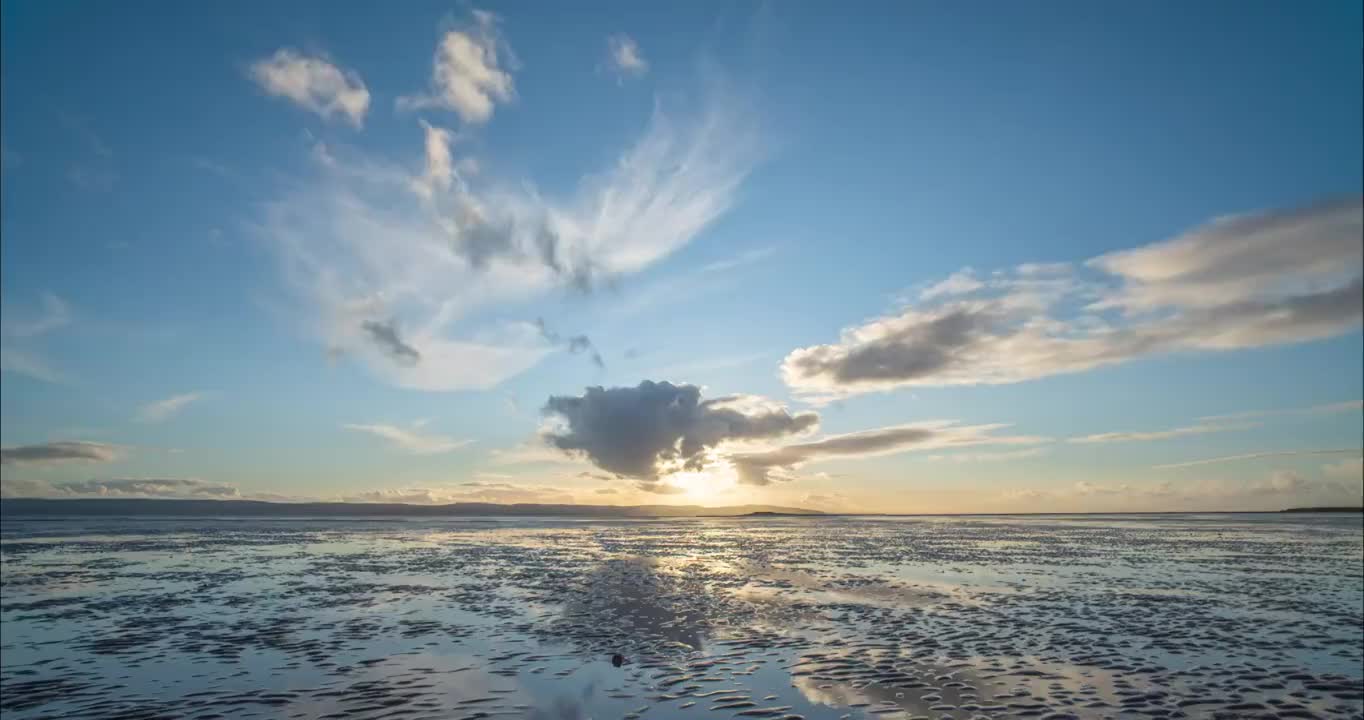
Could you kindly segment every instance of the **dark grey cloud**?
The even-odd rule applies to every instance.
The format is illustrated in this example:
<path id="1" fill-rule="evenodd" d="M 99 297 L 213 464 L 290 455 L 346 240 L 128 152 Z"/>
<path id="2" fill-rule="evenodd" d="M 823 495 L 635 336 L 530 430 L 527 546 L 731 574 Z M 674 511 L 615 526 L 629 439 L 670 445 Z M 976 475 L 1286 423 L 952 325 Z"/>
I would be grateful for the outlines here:
<path id="1" fill-rule="evenodd" d="M 1009 383 L 1092 369 L 1156 355 L 1197 351 L 1223 351 L 1309 341 L 1338 335 L 1358 328 L 1364 315 L 1363 257 L 1360 238 L 1364 228 L 1364 205 L 1358 197 L 1306 208 L 1216 220 L 1177 238 L 1093 259 L 1086 264 L 1099 278 L 1055 272 L 1040 281 L 1028 266 L 926 295 L 927 302 L 846 330 L 838 343 L 801 348 L 789 353 L 781 368 L 786 383 L 805 396 L 831 398 L 898 387 Z"/>
<path id="2" fill-rule="evenodd" d="M 736 470 L 739 482 L 752 485 L 767 485 L 775 481 L 792 479 L 789 473 L 795 468 L 808 462 L 829 459 L 861 457 L 918 450 L 1004 444 L 1013 445 L 1045 442 L 1046 438 L 1030 436 L 999 436 L 991 433 L 1006 426 L 997 424 L 965 426 L 950 422 L 934 421 L 881 428 L 828 437 L 815 441 L 793 444 L 762 452 L 731 455 L 730 459 Z"/>
<path id="3" fill-rule="evenodd" d="M 61 441 L 42 444 L 19 446 L 0 449 L 0 464 L 39 464 L 71 461 L 110 462 L 123 457 L 124 447 L 103 443 L 83 441 Z"/>
<path id="4" fill-rule="evenodd" d="M 584 335 L 576 335 L 565 338 L 560 334 L 548 327 L 543 318 L 537 318 L 535 323 L 541 334 L 547 341 L 554 345 L 562 345 L 572 354 L 586 353 L 592 362 L 600 369 L 605 369 L 604 360 L 588 336 Z"/>
<path id="5" fill-rule="evenodd" d="M 408 365 L 414 365 L 420 361 L 421 355 L 417 349 L 403 341 L 398 330 L 396 320 L 381 321 L 367 320 L 362 323 L 362 328 L 371 341 L 397 362 Z"/>
<path id="6" fill-rule="evenodd" d="M 787 365 L 801 376 L 827 375 L 838 384 L 854 384 L 867 381 L 903 381 L 932 376 L 958 360 L 975 345 L 986 342 L 1007 328 L 1007 317 L 998 309 L 985 306 L 953 308 L 943 314 L 924 318 L 921 322 L 909 323 L 872 341 L 857 344 L 851 347 L 821 346 L 809 352 L 793 354 Z"/>
<path id="7" fill-rule="evenodd" d="M 545 433 L 547 443 L 566 452 L 580 454 L 606 472 L 651 483 L 657 482 L 663 469 L 700 469 L 707 459 L 706 452 L 727 441 L 771 439 L 815 429 L 819 416 L 811 411 L 793 415 L 784 408 L 755 397 L 731 396 L 703 400 L 698 386 L 646 381 L 635 387 L 589 387 L 582 396 L 550 396 L 542 412 L 559 420 L 560 426 Z"/>

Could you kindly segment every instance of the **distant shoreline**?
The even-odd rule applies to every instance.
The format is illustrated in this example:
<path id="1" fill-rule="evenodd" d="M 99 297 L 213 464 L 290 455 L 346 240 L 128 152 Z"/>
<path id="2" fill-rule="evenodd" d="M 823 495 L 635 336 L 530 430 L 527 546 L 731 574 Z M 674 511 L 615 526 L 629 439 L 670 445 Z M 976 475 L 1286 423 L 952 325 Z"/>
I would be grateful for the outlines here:
<path id="1" fill-rule="evenodd" d="M 750 519 L 820 517 L 974 517 L 1081 516 L 1144 516 L 1163 515 L 1364 513 L 1364 507 L 1313 507 L 1276 510 L 1219 510 L 1120 512 L 1047 512 L 1013 513 L 991 512 L 957 513 L 831 513 L 801 508 L 753 505 L 713 507 L 689 505 L 645 505 L 639 506 L 536 504 L 459 503 L 441 505 L 420 505 L 400 503 L 284 502 L 232 500 L 151 498 L 0 498 L 0 517 L 173 517 L 332 518 L 419 517 L 540 517 L 630 519 L 683 518 L 735 518 Z"/>
<path id="2" fill-rule="evenodd" d="M 437 505 L 422 505 L 402 503 L 295 502 L 276 502 L 253 500 L 148 498 L 0 498 L 0 516 L 13 517 L 73 516 L 202 517 L 417 517 L 577 517 L 632 518 L 719 516 L 724 517 L 748 516 L 757 513 L 779 514 L 783 516 L 822 515 L 819 511 L 768 505 L 749 505 L 714 507 L 687 505 L 642 505 L 636 506 L 545 504 L 457 503 Z"/>

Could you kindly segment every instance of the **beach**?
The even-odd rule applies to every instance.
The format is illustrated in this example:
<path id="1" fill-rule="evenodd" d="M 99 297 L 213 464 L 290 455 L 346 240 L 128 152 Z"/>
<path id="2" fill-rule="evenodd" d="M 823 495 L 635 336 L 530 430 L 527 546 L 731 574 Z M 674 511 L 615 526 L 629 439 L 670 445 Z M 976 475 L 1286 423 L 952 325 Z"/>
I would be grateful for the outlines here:
<path id="1" fill-rule="evenodd" d="M 608 520 L 546 518 L 289 519 L 121 518 L 5 519 L 3 535 L 3 699 L 5 718 L 73 717 L 175 718 L 589 718 L 1364 717 L 1361 662 L 1362 542 L 1359 514 L 869 517 Z"/>

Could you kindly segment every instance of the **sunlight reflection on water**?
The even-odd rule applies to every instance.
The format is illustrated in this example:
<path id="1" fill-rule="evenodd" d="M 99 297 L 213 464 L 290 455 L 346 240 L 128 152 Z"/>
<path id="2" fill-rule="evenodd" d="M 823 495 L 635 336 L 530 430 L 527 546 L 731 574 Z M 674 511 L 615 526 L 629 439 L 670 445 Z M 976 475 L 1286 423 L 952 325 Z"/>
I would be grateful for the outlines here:
<path id="1" fill-rule="evenodd" d="M 133 520 L 5 521 L 0 541 L 3 562 L 0 706 L 6 718 L 107 717 L 135 710 L 149 717 L 588 718 L 804 717 L 809 718 L 1204 716 L 1216 711 L 1275 717 L 1364 717 L 1360 637 L 1364 624 L 1364 543 L 1359 516 L 1255 516 L 736 519 L 636 521 L 516 520 Z"/>

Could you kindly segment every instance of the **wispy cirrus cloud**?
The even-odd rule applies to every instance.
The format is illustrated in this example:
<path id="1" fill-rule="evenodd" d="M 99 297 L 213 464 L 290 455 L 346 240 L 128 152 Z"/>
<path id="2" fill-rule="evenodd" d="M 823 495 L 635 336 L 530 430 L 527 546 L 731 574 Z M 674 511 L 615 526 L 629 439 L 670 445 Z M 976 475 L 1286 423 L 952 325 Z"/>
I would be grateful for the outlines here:
<path id="1" fill-rule="evenodd" d="M 82 462 L 103 463 L 112 462 L 122 459 L 126 453 L 126 447 L 105 443 L 85 441 L 57 441 L 48 443 L 0 448 L 0 464 L 28 464 L 39 465 L 77 461 Z"/>
<path id="2" fill-rule="evenodd" d="M 808 463 L 824 460 L 844 458 L 858 458 L 914 451 L 935 450 L 987 445 L 1027 445 L 1047 442 L 1048 438 L 1022 435 L 1000 435 L 995 432 L 1009 426 L 1003 424 L 963 425 L 951 420 L 937 420 L 905 424 L 831 436 L 810 442 L 788 445 L 757 453 L 738 453 L 729 457 L 738 474 L 738 482 L 762 486 L 773 482 L 793 479 L 792 471 Z"/>
<path id="3" fill-rule="evenodd" d="M 783 378 L 797 393 L 815 400 L 907 387 L 1014 383 L 1053 375 L 1078 372 L 1175 352 L 1215 352 L 1302 342 L 1343 334 L 1359 328 L 1364 297 L 1360 236 L 1364 228 L 1364 202 L 1355 197 L 1299 208 L 1219 218 L 1170 240 L 1093 258 L 1080 270 L 1027 265 L 981 278 L 965 271 L 927 290 L 920 303 L 846 330 L 839 342 L 796 349 L 782 363 Z"/>
<path id="4" fill-rule="evenodd" d="M 42 335 L 70 324 L 72 316 L 69 306 L 61 297 L 49 292 L 45 292 L 40 295 L 40 307 L 36 312 L 25 314 L 6 312 L 0 318 L 0 325 L 7 337 L 26 338 Z M 4 310 L 9 311 L 10 305 L 6 304 Z"/>
<path id="5" fill-rule="evenodd" d="M 46 358 L 32 351 L 15 348 L 0 348 L 0 371 L 22 375 L 45 382 L 55 384 L 64 382 L 67 378 L 63 373 L 54 368 Z"/>
<path id="6" fill-rule="evenodd" d="M 1010 462 L 1018 460 L 1040 457 L 1047 454 L 1047 448 L 1041 447 L 1034 447 L 1019 450 L 986 452 L 969 452 L 935 455 L 925 456 L 927 460 L 933 461 L 963 463 L 986 462 Z"/>
<path id="7" fill-rule="evenodd" d="M 402 387 L 439 391 L 490 388 L 538 363 L 553 348 L 531 323 L 486 318 L 488 308 L 524 302 L 556 290 L 588 291 L 610 279 L 642 271 L 684 246 L 730 208 L 738 188 L 760 157 L 761 148 L 749 108 L 711 75 L 699 101 L 676 106 L 659 102 L 641 137 L 602 172 L 584 175 L 576 191 L 565 197 L 546 197 L 527 179 L 500 180 L 488 173 L 463 171 L 451 131 L 424 122 L 423 167 L 419 170 L 351 148 L 316 144 L 312 153 L 314 176 L 288 183 L 265 208 L 258 229 L 279 259 L 288 290 L 301 307 L 304 322 L 333 355 L 354 355 L 385 381 Z M 402 327 L 402 336 L 376 331 Z"/>
<path id="8" fill-rule="evenodd" d="M 542 438 L 538 437 L 509 448 L 494 448 L 489 453 L 488 460 L 489 464 L 500 467 L 523 466 L 550 466 L 554 465 L 571 466 L 582 466 L 585 462 L 582 458 L 569 455 L 546 444 Z"/>
<path id="9" fill-rule="evenodd" d="M 1350 401 L 1317 405 L 1306 407 L 1269 410 L 1257 410 L 1235 413 L 1201 417 L 1201 421 L 1218 422 L 1270 417 L 1301 415 L 1320 415 L 1331 414 L 1361 410 L 1364 406 L 1364 401 L 1355 400 Z"/>
<path id="10" fill-rule="evenodd" d="M 62 383 L 66 376 L 54 367 L 40 348 L 41 337 L 67 326 L 72 322 L 72 315 L 69 305 L 60 297 L 52 293 L 41 293 L 40 298 L 40 307 L 32 310 L 17 309 L 9 301 L 0 306 L 0 339 L 4 339 L 0 351 L 0 371 L 22 375 L 49 383 Z"/>
<path id="11" fill-rule="evenodd" d="M 703 273 L 711 273 L 731 270 L 753 264 L 768 258 L 776 253 L 776 248 L 772 246 L 763 246 L 744 251 L 734 256 L 711 262 L 701 267 L 698 272 Z"/>
<path id="12" fill-rule="evenodd" d="M 1189 436 L 1238 430 L 1254 427 L 1254 424 L 1243 423 L 1231 424 L 1200 423 L 1199 424 L 1160 430 L 1108 432 L 1069 438 L 1066 442 L 1087 444 L 1098 443 L 1146 441 L 1162 440 Z"/>
<path id="13" fill-rule="evenodd" d="M 201 400 L 205 394 L 201 392 L 190 392 L 175 395 L 143 405 L 135 414 L 135 418 L 138 422 L 147 423 L 157 423 L 166 421 L 177 415 L 191 404 Z"/>
<path id="14" fill-rule="evenodd" d="M 1266 451 L 1229 455 L 1156 465 L 1151 469 L 1174 469 L 1230 462 L 1281 457 L 1321 455 L 1360 454 L 1362 450 L 1358 448 L 1349 448 L 1345 449 L 1310 449 L 1300 450 Z"/>
<path id="15" fill-rule="evenodd" d="M 69 182 L 81 190 L 106 192 L 112 189 L 118 178 L 112 164 L 114 154 L 112 148 L 96 133 L 87 120 L 63 112 L 57 114 L 57 120 L 74 139 L 76 145 L 85 146 L 84 156 L 69 167 L 66 175 Z"/>
<path id="16" fill-rule="evenodd" d="M 347 424 L 342 427 L 349 430 L 365 433 L 384 439 L 393 447 L 415 454 L 426 455 L 447 453 L 470 444 L 472 440 L 463 440 L 433 433 L 423 432 L 417 428 L 404 428 L 399 426 L 386 424 Z"/>
<path id="17" fill-rule="evenodd" d="M 370 93 L 359 75 L 353 71 L 343 69 L 324 56 L 309 56 L 290 48 L 281 48 L 270 57 L 258 61 L 250 67 L 250 76 L 269 95 L 287 99 L 296 105 L 329 120 L 336 116 L 342 118 L 355 128 L 361 128 L 370 103 Z"/>

